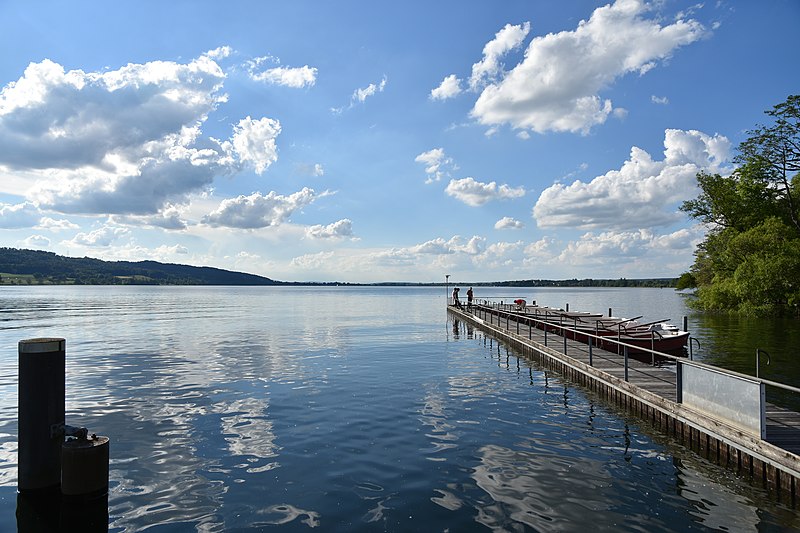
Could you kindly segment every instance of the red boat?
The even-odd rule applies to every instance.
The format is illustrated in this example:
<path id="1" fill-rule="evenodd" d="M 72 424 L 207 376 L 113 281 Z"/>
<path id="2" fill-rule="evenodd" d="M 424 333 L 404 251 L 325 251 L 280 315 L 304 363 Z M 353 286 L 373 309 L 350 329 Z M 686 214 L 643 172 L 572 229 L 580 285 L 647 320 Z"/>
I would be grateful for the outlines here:
<path id="1" fill-rule="evenodd" d="M 689 333 L 681 330 L 666 319 L 642 324 L 637 321 L 642 317 L 629 318 L 613 317 L 587 312 L 572 312 L 547 307 L 529 306 L 525 309 L 525 314 L 548 322 L 547 330 L 587 344 L 590 338 L 595 346 L 610 351 L 617 352 L 623 349 L 617 342 L 631 345 L 628 349 L 629 354 L 645 353 L 649 350 L 668 353 L 682 353 L 688 341 Z M 542 330 L 546 325 L 539 322 L 538 327 Z M 603 337 L 598 339 L 593 337 Z"/>

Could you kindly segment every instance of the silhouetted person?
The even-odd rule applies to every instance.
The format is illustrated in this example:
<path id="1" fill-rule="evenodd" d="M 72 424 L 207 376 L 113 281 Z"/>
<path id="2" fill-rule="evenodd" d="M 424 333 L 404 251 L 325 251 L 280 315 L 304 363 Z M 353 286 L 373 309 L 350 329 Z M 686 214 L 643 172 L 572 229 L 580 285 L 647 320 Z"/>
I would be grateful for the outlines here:
<path id="1" fill-rule="evenodd" d="M 460 309 L 463 309 L 462 305 L 459 299 L 459 293 L 460 289 L 456 286 L 453 291 L 453 294 L 454 306 Z"/>

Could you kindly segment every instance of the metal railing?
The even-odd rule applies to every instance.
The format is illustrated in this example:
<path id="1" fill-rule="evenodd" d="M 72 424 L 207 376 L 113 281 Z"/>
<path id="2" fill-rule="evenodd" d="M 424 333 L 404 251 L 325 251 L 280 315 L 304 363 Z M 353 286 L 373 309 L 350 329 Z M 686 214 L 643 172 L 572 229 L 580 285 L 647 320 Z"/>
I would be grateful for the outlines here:
<path id="1" fill-rule="evenodd" d="M 753 380 L 763 385 L 800 395 L 800 388 L 759 377 L 760 355 L 766 355 L 769 364 L 769 354 L 764 350 L 756 349 L 756 377 L 693 360 L 692 342 L 696 342 L 699 348 L 699 341 L 689 336 L 688 341 L 690 358 L 680 356 L 624 342 L 619 334 L 617 339 L 577 328 L 578 318 L 573 319 L 572 327 L 565 324 L 565 310 L 537 307 L 531 315 L 515 305 L 481 299 L 474 301 L 470 309 L 465 303 L 462 310 L 470 313 L 484 320 L 489 316 L 489 324 L 495 324 L 493 317 L 497 317 L 497 325 L 501 326 L 501 320 L 505 320 L 505 329 L 511 333 L 511 322 L 515 322 L 517 335 L 520 335 L 520 325 L 524 324 L 528 329 L 528 339 L 533 340 L 533 330 L 541 330 L 543 337 L 543 344 L 547 347 L 552 347 L 547 333 L 554 333 L 563 338 L 562 353 L 569 356 L 568 335 L 572 335 L 571 339 L 586 346 L 590 366 L 594 366 L 594 360 L 598 355 L 595 350 L 602 346 L 606 353 L 602 357 L 608 361 L 612 361 L 609 357 L 610 350 L 605 350 L 606 346 L 614 346 L 622 360 L 617 362 L 623 367 L 625 381 L 630 381 L 630 371 L 647 374 L 640 367 L 632 367 L 630 363 L 631 353 L 642 354 L 650 354 L 651 363 L 654 367 L 657 362 L 671 361 L 678 364 L 703 368 L 731 376 Z M 573 349 L 583 352 L 583 349 L 573 344 Z M 655 335 L 651 340 L 655 345 Z M 586 342 L 579 339 L 585 336 Z"/>

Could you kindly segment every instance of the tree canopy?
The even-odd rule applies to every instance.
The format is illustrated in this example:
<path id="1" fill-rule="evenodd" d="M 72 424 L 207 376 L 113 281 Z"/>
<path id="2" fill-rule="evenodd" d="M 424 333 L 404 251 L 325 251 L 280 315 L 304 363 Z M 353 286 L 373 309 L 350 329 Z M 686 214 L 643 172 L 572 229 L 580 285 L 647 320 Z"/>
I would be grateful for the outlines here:
<path id="1" fill-rule="evenodd" d="M 708 232 L 695 254 L 695 261 L 685 281 L 697 286 L 696 307 L 708 310 L 725 310 L 756 314 L 797 314 L 800 304 L 800 173 L 800 96 L 794 95 L 765 114 L 773 118 L 773 123 L 748 132 L 749 137 L 741 143 L 735 161 L 737 168 L 730 176 L 701 173 L 696 176 L 701 191 L 697 198 L 684 202 L 681 209 L 691 217 L 706 225 Z"/>

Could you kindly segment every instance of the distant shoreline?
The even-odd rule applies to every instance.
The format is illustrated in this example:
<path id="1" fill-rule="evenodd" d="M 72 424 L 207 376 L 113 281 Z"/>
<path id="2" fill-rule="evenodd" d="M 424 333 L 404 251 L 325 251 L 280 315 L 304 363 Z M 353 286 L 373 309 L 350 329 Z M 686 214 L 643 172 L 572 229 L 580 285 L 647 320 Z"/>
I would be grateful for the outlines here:
<path id="1" fill-rule="evenodd" d="M 151 261 L 129 262 L 125 261 L 111 262 L 86 257 L 82 258 L 63 257 L 51 252 L 6 248 L 0 248 L 0 286 L 53 285 L 118 285 L 223 286 L 343 286 L 366 287 L 372 286 L 417 287 L 473 286 L 480 287 L 639 287 L 676 288 L 678 278 L 610 279 L 582 279 L 550 280 L 536 279 L 484 282 L 464 281 L 460 280 L 440 282 L 403 282 L 399 281 L 366 283 L 352 282 L 277 281 L 263 276 L 208 267 L 200 267 Z"/>
<path id="2" fill-rule="evenodd" d="M 121 279 L 117 282 L 99 283 L 67 281 L 57 281 L 45 278 L 38 278 L 31 274 L 10 274 L 0 272 L 0 287 L 25 286 L 217 286 L 262 286 L 285 287 L 446 287 L 504 287 L 527 288 L 675 288 L 677 278 L 622 279 L 544 280 L 530 280 L 487 282 L 376 282 L 372 283 L 350 282 L 293 282 L 275 281 L 269 284 L 257 283 L 252 284 L 242 283 L 227 284 L 223 283 L 171 283 L 165 282 L 157 283 L 144 280 L 129 280 Z"/>

